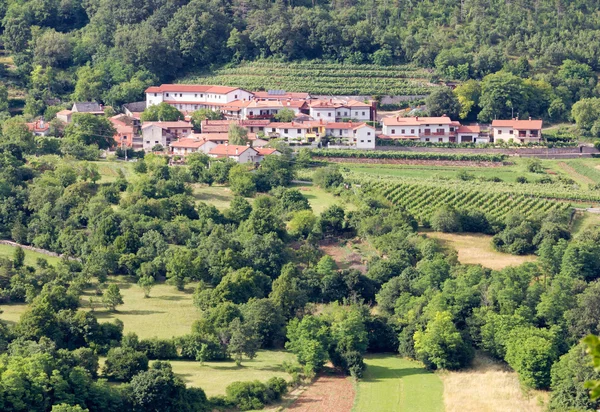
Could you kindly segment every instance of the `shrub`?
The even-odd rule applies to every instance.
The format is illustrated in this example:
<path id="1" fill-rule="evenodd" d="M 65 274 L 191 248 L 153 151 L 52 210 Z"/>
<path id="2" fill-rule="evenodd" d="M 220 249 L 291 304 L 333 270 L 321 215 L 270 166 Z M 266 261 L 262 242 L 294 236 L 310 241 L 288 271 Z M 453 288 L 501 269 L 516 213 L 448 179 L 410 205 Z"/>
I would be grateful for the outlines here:
<path id="1" fill-rule="evenodd" d="M 459 232 L 462 230 L 461 223 L 461 218 L 460 214 L 457 210 L 450 206 L 443 206 L 436 211 L 432 216 L 430 222 L 431 226 L 434 230 L 448 233 L 453 232 Z"/>
<path id="2" fill-rule="evenodd" d="M 239 382 L 234 382 L 226 388 L 226 398 L 228 402 L 234 405 L 242 411 L 256 409 L 262 409 L 265 404 L 279 400 L 283 394 L 287 391 L 287 384 L 282 378 L 274 377 L 264 384 L 257 380 L 253 381 Z"/>
<path id="3" fill-rule="evenodd" d="M 174 343 L 172 340 L 153 338 L 151 339 L 143 340 L 139 341 L 137 350 L 143 353 L 150 359 L 158 359 L 162 360 L 175 359 L 178 357 L 176 348 Z"/>
<path id="4" fill-rule="evenodd" d="M 131 348 L 123 348 L 117 347 L 109 350 L 103 370 L 104 375 L 110 378 L 121 381 L 128 381 L 135 375 L 140 372 L 148 370 L 148 358 L 143 353 L 138 352 Z"/>
<path id="5" fill-rule="evenodd" d="M 519 183 L 523 184 L 528 183 L 528 179 L 526 177 L 522 176 L 518 176 L 516 179 L 516 182 Z"/>

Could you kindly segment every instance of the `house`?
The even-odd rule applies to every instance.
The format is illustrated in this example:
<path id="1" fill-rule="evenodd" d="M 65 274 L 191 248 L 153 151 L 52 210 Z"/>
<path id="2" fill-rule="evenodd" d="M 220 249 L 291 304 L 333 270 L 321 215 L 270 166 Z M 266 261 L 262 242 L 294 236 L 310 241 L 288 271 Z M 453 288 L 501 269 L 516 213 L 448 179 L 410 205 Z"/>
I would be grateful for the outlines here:
<path id="1" fill-rule="evenodd" d="M 115 135 L 113 137 L 117 146 L 132 148 L 138 150 L 143 149 L 143 144 L 140 136 L 140 120 L 122 113 L 111 117 L 109 119 L 116 131 Z"/>
<path id="2" fill-rule="evenodd" d="M 541 132 L 543 123 L 542 120 L 533 120 L 530 118 L 527 120 L 519 120 L 515 119 L 507 120 L 492 120 L 492 133 L 494 142 L 503 141 L 507 142 L 512 139 L 517 143 L 535 143 L 540 141 L 542 136 Z"/>
<path id="3" fill-rule="evenodd" d="M 265 130 L 265 134 L 272 138 L 282 138 L 288 140 L 307 141 L 307 134 L 312 127 L 309 125 L 292 121 L 293 122 L 272 122 L 266 126 Z"/>
<path id="4" fill-rule="evenodd" d="M 186 137 L 193 131 L 190 123 L 182 121 L 164 122 L 159 121 L 157 122 L 144 122 L 144 123 L 141 129 L 142 133 L 143 149 L 146 151 L 151 151 L 154 146 L 159 145 L 163 146 L 163 148 L 169 147 L 170 143 L 182 137 Z"/>
<path id="5" fill-rule="evenodd" d="M 281 154 L 279 151 L 273 148 L 268 148 L 262 147 L 260 148 L 256 148 L 256 149 L 258 153 L 257 158 L 259 159 L 256 161 L 261 162 L 265 157 L 266 156 L 271 155 L 275 155 L 280 156 Z"/>
<path id="6" fill-rule="evenodd" d="M 415 140 L 427 142 L 454 142 L 456 139 L 456 130 L 458 127 L 459 122 L 454 122 L 448 117 L 444 115 L 439 117 L 401 117 L 397 116 L 391 117 L 386 117 L 382 119 L 382 138 Z"/>
<path id="7" fill-rule="evenodd" d="M 39 136 L 47 136 L 49 133 L 49 124 L 42 119 L 40 119 L 34 122 L 26 123 L 26 124 L 28 128 L 34 135 Z"/>
<path id="8" fill-rule="evenodd" d="M 218 144 L 213 141 L 205 140 L 197 138 L 189 138 L 182 138 L 174 142 L 169 145 L 170 152 L 175 155 L 182 155 L 184 156 L 190 153 L 207 153 L 211 150 L 218 145 Z"/>
<path id="9" fill-rule="evenodd" d="M 252 163 L 260 161 L 257 150 L 249 146 L 240 145 L 236 145 L 220 144 L 210 150 L 208 153 L 209 156 L 215 158 L 228 158 L 233 160 L 239 163 Z"/>
<path id="10" fill-rule="evenodd" d="M 486 134 L 485 136 L 481 134 L 481 128 L 479 125 L 469 126 L 461 126 L 456 129 L 456 143 L 488 143 L 489 139 Z"/>
<path id="11" fill-rule="evenodd" d="M 245 90 L 235 87 L 204 85 L 164 84 L 160 86 L 152 86 L 145 90 L 147 107 L 161 103 L 167 103 L 184 112 L 192 112 L 204 108 L 214 110 L 218 110 L 236 100 L 248 100 L 252 98 L 253 94 Z"/>
<path id="12" fill-rule="evenodd" d="M 59 120 L 67 124 L 71 122 L 72 120 L 72 111 L 67 109 L 65 109 L 58 112 L 57 111 L 56 118 Z"/>
<path id="13" fill-rule="evenodd" d="M 241 119 L 272 119 L 280 111 L 284 109 L 290 109 L 297 115 L 301 113 L 301 110 L 307 108 L 307 105 L 305 101 L 291 100 L 258 100 L 254 99 L 241 107 L 239 115 Z"/>
<path id="14" fill-rule="evenodd" d="M 374 149 L 376 144 L 375 133 L 375 128 L 364 123 L 356 123 L 349 121 L 351 122 L 345 122 L 325 123 L 325 134 L 335 143 L 343 145 L 354 146 L 360 149 Z"/>
<path id="15" fill-rule="evenodd" d="M 310 117 L 316 120 L 321 120 L 329 122 L 340 122 L 344 119 L 350 119 L 360 121 L 370 121 L 376 118 L 375 102 L 367 103 L 351 99 L 347 100 L 330 99 L 328 100 L 314 100 L 308 103 Z"/>
<path id="16" fill-rule="evenodd" d="M 87 113 L 97 115 L 103 115 L 105 114 L 102 106 L 95 102 L 75 102 L 71 110 L 74 113 Z"/>
<path id="17" fill-rule="evenodd" d="M 133 113 L 139 113 L 143 112 L 146 108 L 146 101 L 142 101 L 140 102 L 134 102 L 125 104 L 122 106 L 123 108 L 124 113 L 131 117 L 135 117 Z"/>

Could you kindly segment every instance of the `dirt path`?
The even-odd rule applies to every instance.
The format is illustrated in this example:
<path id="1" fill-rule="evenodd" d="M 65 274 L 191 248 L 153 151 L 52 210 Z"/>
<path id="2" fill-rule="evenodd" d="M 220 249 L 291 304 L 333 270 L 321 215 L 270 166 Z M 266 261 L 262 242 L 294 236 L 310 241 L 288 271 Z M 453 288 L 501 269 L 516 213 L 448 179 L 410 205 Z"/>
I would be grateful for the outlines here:
<path id="1" fill-rule="evenodd" d="M 559 162 L 558 165 L 562 169 L 567 172 L 567 174 L 576 179 L 581 181 L 582 182 L 590 184 L 595 184 L 595 181 L 588 177 L 580 174 L 572 167 L 566 163 L 564 162 Z"/>
<path id="2" fill-rule="evenodd" d="M 354 403 L 355 393 L 354 385 L 349 377 L 340 375 L 330 370 L 329 370 L 320 375 L 315 382 L 303 392 L 293 404 L 286 409 L 286 411 L 301 412 L 350 412 Z"/>

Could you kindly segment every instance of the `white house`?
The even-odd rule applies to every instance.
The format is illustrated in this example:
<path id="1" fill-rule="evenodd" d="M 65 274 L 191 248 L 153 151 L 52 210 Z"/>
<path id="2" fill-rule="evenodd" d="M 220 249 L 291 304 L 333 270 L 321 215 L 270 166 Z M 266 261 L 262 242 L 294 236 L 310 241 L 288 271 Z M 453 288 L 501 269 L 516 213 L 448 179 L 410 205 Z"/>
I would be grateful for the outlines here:
<path id="1" fill-rule="evenodd" d="M 307 133 L 311 126 L 301 123 L 293 122 L 293 121 L 291 122 L 273 122 L 265 126 L 265 134 L 272 138 L 282 138 L 288 140 L 296 140 L 305 141 Z"/>
<path id="2" fill-rule="evenodd" d="M 485 136 L 481 135 L 481 127 L 477 125 L 467 126 L 461 125 L 456 131 L 456 143 L 488 143 L 489 139 L 486 134 Z"/>
<path id="3" fill-rule="evenodd" d="M 240 145 L 236 145 L 220 144 L 211 149 L 208 153 L 209 156 L 215 158 L 228 158 L 233 160 L 239 163 L 245 163 L 256 162 L 260 161 L 260 157 L 257 150 L 249 146 Z"/>
<path id="4" fill-rule="evenodd" d="M 147 107 L 164 102 L 167 103 L 184 112 L 192 112 L 204 108 L 215 110 L 219 110 L 224 106 L 236 100 L 248 100 L 252 98 L 253 94 L 245 90 L 239 88 L 223 86 L 199 85 L 173 84 L 164 84 L 160 86 L 152 86 L 145 90 Z"/>
<path id="5" fill-rule="evenodd" d="M 333 123 L 327 123 L 324 125 L 325 129 L 325 134 L 330 137 L 334 145 L 337 144 L 354 146 L 360 149 L 374 149 L 376 143 L 375 132 L 375 128 L 364 123 L 342 122 L 337 122 Z"/>
<path id="6" fill-rule="evenodd" d="M 536 143 L 540 141 L 542 136 L 541 131 L 543 122 L 540 120 L 532 120 L 530 117 L 529 120 L 519 120 L 515 119 L 507 120 L 493 120 L 492 125 L 492 133 L 494 142 L 503 141 L 507 142 L 512 139 L 517 143 Z"/>
<path id="7" fill-rule="evenodd" d="M 175 155 L 182 155 L 184 156 L 190 153 L 195 153 L 199 152 L 204 153 L 209 153 L 212 149 L 218 145 L 218 144 L 212 141 L 193 138 L 183 138 L 171 143 L 169 146 L 171 153 Z"/>
<path id="8" fill-rule="evenodd" d="M 169 147 L 170 143 L 175 140 L 182 137 L 187 137 L 192 131 L 192 127 L 190 123 L 182 121 L 175 121 L 173 122 L 144 122 L 142 129 L 142 137 L 143 149 L 146 151 L 150 151 L 154 146 L 159 145 L 165 147 Z"/>
<path id="9" fill-rule="evenodd" d="M 433 117 L 401 117 L 396 116 L 392 117 L 386 117 L 382 119 L 382 132 L 385 137 L 393 139 L 401 139 L 418 140 L 428 142 L 450 142 L 455 141 L 456 129 L 461 125 L 457 122 L 453 121 L 447 116 Z"/>
<path id="10" fill-rule="evenodd" d="M 322 120 L 328 122 L 339 122 L 345 119 L 350 119 L 362 121 L 369 121 L 374 119 L 374 106 L 371 104 L 362 102 L 355 100 L 348 100 L 330 99 L 328 100 L 314 100 L 309 103 L 309 113 L 312 118 L 316 120 Z"/>

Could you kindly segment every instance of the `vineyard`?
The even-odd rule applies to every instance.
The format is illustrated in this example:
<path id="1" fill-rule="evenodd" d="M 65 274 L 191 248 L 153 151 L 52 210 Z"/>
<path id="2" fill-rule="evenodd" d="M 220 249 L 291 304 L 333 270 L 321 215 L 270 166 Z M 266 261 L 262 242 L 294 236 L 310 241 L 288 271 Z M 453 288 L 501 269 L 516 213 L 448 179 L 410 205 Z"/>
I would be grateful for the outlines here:
<path id="1" fill-rule="evenodd" d="M 487 183 L 456 182 L 444 181 L 399 179 L 371 180 L 352 180 L 361 184 L 362 189 L 368 193 L 379 194 L 394 204 L 402 206 L 419 220 L 428 219 L 440 207 L 444 205 L 450 205 L 458 208 L 477 209 L 497 218 L 503 218 L 512 211 L 527 216 L 546 213 L 553 210 L 568 210 L 571 206 L 570 202 L 600 202 L 600 194 L 586 191 L 573 189 L 560 185 L 547 185 L 549 188 L 539 187 L 544 185 L 514 185 Z"/>
<path id="2" fill-rule="evenodd" d="M 491 154 L 481 153 L 469 154 L 446 152 L 425 152 L 421 153 L 417 152 L 380 151 L 346 150 L 332 149 L 334 150 L 320 149 L 315 149 L 310 152 L 312 157 L 321 158 L 339 158 L 350 159 L 354 158 L 365 159 L 388 159 L 411 160 L 424 160 L 459 161 L 482 162 L 502 162 L 507 156 L 503 154 Z"/>
<path id="3" fill-rule="evenodd" d="M 291 92 L 308 92 L 313 94 L 334 95 L 424 95 L 429 93 L 432 86 L 428 82 L 429 73 L 425 70 L 407 65 L 395 66 L 358 65 L 329 63 L 317 61 L 310 61 L 295 63 L 264 61 L 257 61 L 242 64 L 236 67 L 219 69 L 210 74 L 195 76 L 188 76 L 181 83 L 200 83 L 240 87 L 251 91 L 260 90 L 281 89 Z"/>

